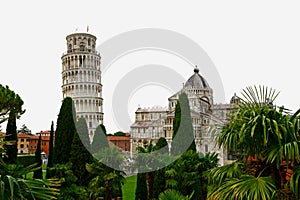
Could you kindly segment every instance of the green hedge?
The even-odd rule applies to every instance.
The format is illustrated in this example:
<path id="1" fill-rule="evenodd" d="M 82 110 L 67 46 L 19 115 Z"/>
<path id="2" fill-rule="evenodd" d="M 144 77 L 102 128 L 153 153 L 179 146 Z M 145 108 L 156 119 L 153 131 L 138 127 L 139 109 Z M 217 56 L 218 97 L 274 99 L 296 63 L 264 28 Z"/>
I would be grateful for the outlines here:
<path id="1" fill-rule="evenodd" d="M 21 165 L 25 167 L 35 163 L 35 156 L 33 155 L 26 155 L 22 156 L 18 156 L 17 158 L 17 161 L 18 165 Z"/>

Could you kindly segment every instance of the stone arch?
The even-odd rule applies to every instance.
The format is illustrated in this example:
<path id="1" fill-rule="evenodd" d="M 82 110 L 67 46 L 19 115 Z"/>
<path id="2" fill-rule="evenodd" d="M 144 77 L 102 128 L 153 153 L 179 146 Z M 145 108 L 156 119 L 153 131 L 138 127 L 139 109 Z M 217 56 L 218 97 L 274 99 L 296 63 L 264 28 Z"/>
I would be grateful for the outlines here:
<path id="1" fill-rule="evenodd" d="M 84 54 L 82 58 L 83 60 L 82 59 L 83 67 L 86 67 L 86 56 Z"/>
<path id="2" fill-rule="evenodd" d="M 76 54 L 74 58 L 75 66 L 76 68 L 80 67 L 78 65 L 78 56 Z"/>
<path id="3" fill-rule="evenodd" d="M 80 81 L 84 80 L 82 78 L 82 71 L 80 69 L 79 74 L 79 81 Z"/>
<path id="4" fill-rule="evenodd" d="M 79 67 L 83 67 L 83 60 L 81 55 L 79 55 Z"/>

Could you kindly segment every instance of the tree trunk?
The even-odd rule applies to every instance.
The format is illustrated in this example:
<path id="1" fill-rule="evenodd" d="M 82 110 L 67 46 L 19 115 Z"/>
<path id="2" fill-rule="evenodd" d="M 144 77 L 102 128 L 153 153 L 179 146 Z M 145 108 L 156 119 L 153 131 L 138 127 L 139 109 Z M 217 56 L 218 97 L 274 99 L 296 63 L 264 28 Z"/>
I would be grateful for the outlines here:
<path id="1" fill-rule="evenodd" d="M 111 200 L 112 198 L 112 191 L 111 184 L 111 180 L 106 180 L 105 183 L 105 200 Z"/>
<path id="2" fill-rule="evenodd" d="M 152 172 L 148 172 L 148 199 L 151 200 L 153 199 L 153 195 L 154 181 L 154 173 Z"/>

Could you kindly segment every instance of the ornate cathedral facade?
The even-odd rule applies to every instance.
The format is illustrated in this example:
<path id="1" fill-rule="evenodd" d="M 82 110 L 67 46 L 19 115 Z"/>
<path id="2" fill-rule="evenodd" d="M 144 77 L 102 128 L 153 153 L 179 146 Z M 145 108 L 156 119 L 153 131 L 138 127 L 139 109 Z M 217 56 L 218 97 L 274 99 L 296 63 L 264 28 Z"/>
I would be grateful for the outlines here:
<path id="1" fill-rule="evenodd" d="M 175 115 L 175 107 L 180 93 L 185 92 L 188 96 L 194 133 L 195 140 L 197 151 L 203 153 L 214 152 L 218 153 L 219 159 L 219 164 L 222 165 L 226 164 L 227 160 L 227 154 L 225 149 L 219 148 L 216 144 L 214 135 L 211 130 L 216 127 L 226 123 L 229 118 L 233 106 L 236 101 L 236 96 L 232 97 L 230 104 L 213 104 L 213 92 L 208 83 L 199 73 L 197 66 L 194 70 L 194 74 L 187 80 L 182 89 L 170 97 L 168 99 L 168 107 L 161 107 L 143 108 L 139 107 L 135 113 L 135 122 L 130 126 L 131 144 L 131 156 L 136 153 L 136 150 L 138 146 L 146 147 L 151 140 L 154 145 L 160 137 L 164 137 L 167 140 L 170 151 L 173 132 L 173 122 Z"/>

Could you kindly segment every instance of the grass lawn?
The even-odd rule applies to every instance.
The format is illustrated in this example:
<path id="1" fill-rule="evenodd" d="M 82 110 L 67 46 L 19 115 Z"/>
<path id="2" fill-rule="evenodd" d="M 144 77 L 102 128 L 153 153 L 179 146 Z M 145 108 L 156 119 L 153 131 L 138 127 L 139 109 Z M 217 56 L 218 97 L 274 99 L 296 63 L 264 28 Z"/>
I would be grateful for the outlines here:
<path id="1" fill-rule="evenodd" d="M 43 178 L 45 181 L 46 177 L 46 173 L 47 165 L 43 164 L 42 166 L 43 174 Z M 29 172 L 31 173 L 26 174 L 26 177 L 24 176 L 25 179 L 33 179 L 33 172 Z"/>
<path id="2" fill-rule="evenodd" d="M 134 200 L 135 198 L 135 193 L 137 177 L 136 175 L 128 177 L 127 177 L 124 185 L 122 186 L 123 200 Z"/>

